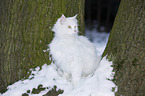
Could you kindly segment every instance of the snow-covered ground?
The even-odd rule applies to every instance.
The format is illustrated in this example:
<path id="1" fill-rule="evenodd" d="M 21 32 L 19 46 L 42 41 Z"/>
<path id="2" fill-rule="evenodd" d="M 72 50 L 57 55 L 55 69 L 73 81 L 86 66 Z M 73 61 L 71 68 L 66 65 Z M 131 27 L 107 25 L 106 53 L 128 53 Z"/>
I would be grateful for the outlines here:
<path id="1" fill-rule="evenodd" d="M 54 67 L 56 66 L 52 63 L 51 65 L 44 64 L 41 69 L 38 67 L 33 70 L 31 68 L 32 72 L 29 78 L 29 79 L 24 80 L 20 80 L 12 85 L 9 85 L 8 88 L 8 92 L 7 90 L 4 94 L 0 94 L 0 96 L 22 96 L 23 92 L 29 94 L 24 96 L 44 96 L 42 95 L 48 96 L 52 96 L 50 95 L 44 95 L 55 86 L 57 86 L 56 90 L 60 90 L 58 89 L 64 90 L 62 94 L 59 94 L 59 96 L 115 96 L 114 92 L 112 92 L 112 87 L 116 87 L 114 83 L 107 79 L 112 79 L 114 74 L 112 71 L 113 68 L 111 66 L 112 64 L 113 63 L 106 60 L 106 57 L 104 57 L 100 63 L 100 65 L 99 67 L 94 73 L 87 77 L 81 79 L 81 81 L 75 86 L 71 85 L 71 83 L 66 80 L 58 75 L 57 72 Z M 109 34 L 107 33 L 99 33 L 95 30 L 89 31 L 91 30 L 86 30 L 86 35 L 96 46 L 97 51 L 100 56 L 103 52 L 105 48 L 108 38 Z M 31 94 L 32 90 L 35 88 L 37 89 L 39 85 L 43 86 L 44 90 L 37 94 Z"/>

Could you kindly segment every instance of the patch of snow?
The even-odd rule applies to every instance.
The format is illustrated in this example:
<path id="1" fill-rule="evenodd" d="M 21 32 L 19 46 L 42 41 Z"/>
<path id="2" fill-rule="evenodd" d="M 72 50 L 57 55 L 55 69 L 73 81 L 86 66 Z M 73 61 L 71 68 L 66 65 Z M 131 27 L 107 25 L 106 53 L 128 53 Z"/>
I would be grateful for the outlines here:
<path id="1" fill-rule="evenodd" d="M 109 66 L 113 63 L 112 62 L 108 62 L 105 57 L 104 57 L 100 63 L 100 65 L 99 67 L 94 74 L 91 75 L 82 79 L 79 83 L 79 84 L 75 86 L 71 86 L 73 85 L 65 79 L 61 77 L 58 75 L 56 69 L 55 71 L 55 66 L 53 63 L 50 65 L 45 64 L 43 65 L 41 70 L 39 71 L 40 68 L 38 66 L 35 71 L 33 71 L 31 72 L 35 75 L 30 75 L 31 78 L 33 77 L 33 79 L 29 79 L 23 81 L 21 80 L 13 84 L 8 86 L 8 91 L 1 96 L 20 96 L 24 93 L 28 91 L 26 90 L 31 90 L 31 92 L 33 88 L 37 88 L 39 84 L 42 84 L 44 88 L 45 87 L 50 87 L 50 89 L 46 89 L 46 90 L 41 92 L 38 94 L 29 94 L 29 96 L 41 96 L 45 94 L 55 85 L 56 85 L 58 89 L 64 90 L 64 93 L 59 95 L 60 96 L 116 96 L 113 94 L 115 93 L 111 91 L 113 86 L 114 88 L 115 86 L 115 84 L 111 81 L 107 80 L 107 78 L 112 79 L 112 75 L 111 77 L 112 71 L 112 67 Z"/>

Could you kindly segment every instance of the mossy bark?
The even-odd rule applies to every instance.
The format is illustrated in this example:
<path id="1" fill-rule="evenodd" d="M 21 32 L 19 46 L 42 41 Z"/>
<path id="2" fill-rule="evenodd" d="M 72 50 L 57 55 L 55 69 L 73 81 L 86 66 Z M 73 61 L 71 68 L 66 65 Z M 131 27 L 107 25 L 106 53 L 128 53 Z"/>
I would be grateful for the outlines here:
<path id="1" fill-rule="evenodd" d="M 109 40 L 107 44 L 106 48 L 103 54 L 103 56 L 107 55 L 107 58 L 113 62 L 115 74 L 114 80 L 116 84 L 118 87 L 118 91 L 116 94 L 116 96 L 144 96 L 145 87 L 145 78 L 144 80 L 145 73 L 145 69 L 144 71 L 145 65 L 145 39 L 144 12 L 144 0 L 122 0 L 114 23 L 113 28 L 110 34 Z"/>
<path id="2" fill-rule="evenodd" d="M 28 73 L 30 68 L 34 68 L 37 66 L 41 66 L 45 63 L 50 64 L 49 56 L 47 55 L 50 53 L 42 51 L 47 49 L 47 45 L 49 44 L 53 37 L 53 34 L 51 30 L 52 27 L 58 18 L 63 14 L 65 14 L 65 16 L 73 16 L 76 14 L 78 14 L 81 35 L 82 34 L 84 33 L 84 0 L 1 0 L 0 7 L 0 92 L 4 91 L 8 85 L 13 83 L 20 79 L 27 78 L 29 74 Z"/>

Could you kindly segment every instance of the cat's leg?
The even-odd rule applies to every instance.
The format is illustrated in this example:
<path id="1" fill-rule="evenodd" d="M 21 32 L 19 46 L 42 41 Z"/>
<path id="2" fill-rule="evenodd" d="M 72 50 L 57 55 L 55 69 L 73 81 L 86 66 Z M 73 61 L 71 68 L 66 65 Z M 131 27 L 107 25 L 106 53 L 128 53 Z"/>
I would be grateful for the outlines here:
<path id="1" fill-rule="evenodd" d="M 82 69 L 83 68 L 73 68 L 71 72 L 71 83 L 74 85 L 78 84 L 81 79 Z"/>
<path id="2" fill-rule="evenodd" d="M 70 74 L 62 70 L 61 68 L 55 67 L 56 71 L 57 71 L 58 75 L 68 80 L 69 82 L 70 80 Z"/>
<path id="3" fill-rule="evenodd" d="M 70 82 L 71 81 L 70 78 L 70 74 L 69 73 L 63 72 L 63 73 L 62 77 L 66 79 L 68 79 L 66 80 Z"/>

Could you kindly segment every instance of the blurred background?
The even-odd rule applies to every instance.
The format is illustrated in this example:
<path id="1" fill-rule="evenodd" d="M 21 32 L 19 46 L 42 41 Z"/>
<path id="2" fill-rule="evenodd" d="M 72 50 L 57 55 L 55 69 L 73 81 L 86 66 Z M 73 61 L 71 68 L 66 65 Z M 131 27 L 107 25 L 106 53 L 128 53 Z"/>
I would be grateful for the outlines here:
<path id="1" fill-rule="evenodd" d="M 95 45 L 97 50 L 98 55 L 101 55 L 103 52 L 106 46 L 110 32 L 112 28 L 114 21 L 116 15 L 118 10 L 119 6 L 121 0 L 85 0 L 85 36 L 89 38 L 91 42 L 93 42 Z"/>
<path id="2" fill-rule="evenodd" d="M 96 28 L 98 31 L 99 32 L 110 32 L 111 29 L 115 18 L 116 14 L 118 10 L 119 5 L 121 0 L 85 0 L 85 22 L 86 22 L 85 24 L 86 28 L 91 30 L 92 29 Z"/>

